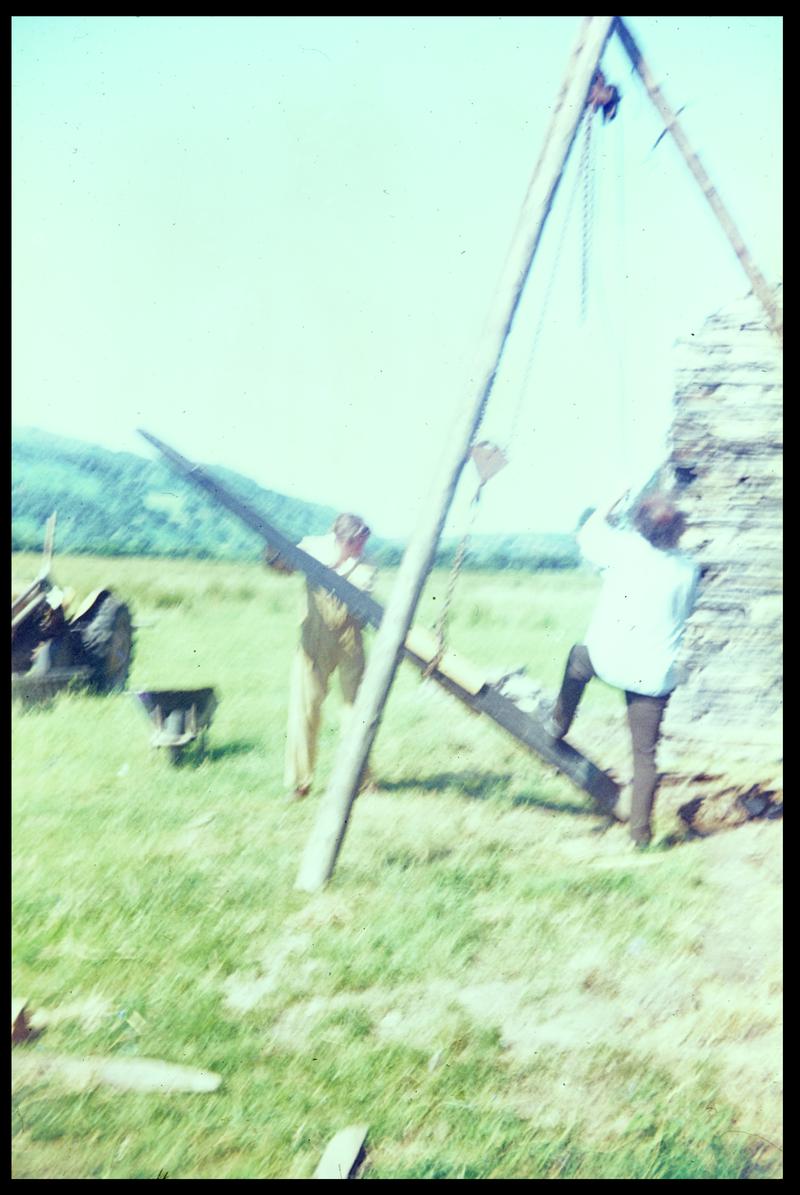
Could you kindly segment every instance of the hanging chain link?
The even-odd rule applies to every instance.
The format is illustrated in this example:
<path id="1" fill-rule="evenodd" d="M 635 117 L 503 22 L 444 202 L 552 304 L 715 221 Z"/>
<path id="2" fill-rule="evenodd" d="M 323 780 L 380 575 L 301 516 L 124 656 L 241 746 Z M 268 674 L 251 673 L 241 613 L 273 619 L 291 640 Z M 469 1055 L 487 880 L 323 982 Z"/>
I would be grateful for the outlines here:
<path id="1" fill-rule="evenodd" d="M 436 653 L 427 666 L 423 674 L 426 679 L 439 667 L 446 650 L 446 630 L 451 605 L 456 585 L 466 554 L 469 540 L 471 536 L 485 480 L 481 478 L 471 501 L 466 528 L 459 544 L 449 576 L 443 606 L 436 625 L 437 644 Z"/>

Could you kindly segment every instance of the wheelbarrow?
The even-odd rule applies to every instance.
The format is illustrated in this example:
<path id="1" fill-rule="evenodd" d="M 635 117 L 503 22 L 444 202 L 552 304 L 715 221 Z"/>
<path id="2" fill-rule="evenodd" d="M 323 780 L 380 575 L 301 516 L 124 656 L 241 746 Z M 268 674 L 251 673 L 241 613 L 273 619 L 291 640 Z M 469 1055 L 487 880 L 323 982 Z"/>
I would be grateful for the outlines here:
<path id="1" fill-rule="evenodd" d="M 137 691 L 135 694 L 155 728 L 151 741 L 152 747 L 166 747 L 171 763 L 178 764 L 185 746 L 199 738 L 204 748 L 207 731 L 218 703 L 214 688 L 209 687 L 190 690 L 153 690 Z"/>

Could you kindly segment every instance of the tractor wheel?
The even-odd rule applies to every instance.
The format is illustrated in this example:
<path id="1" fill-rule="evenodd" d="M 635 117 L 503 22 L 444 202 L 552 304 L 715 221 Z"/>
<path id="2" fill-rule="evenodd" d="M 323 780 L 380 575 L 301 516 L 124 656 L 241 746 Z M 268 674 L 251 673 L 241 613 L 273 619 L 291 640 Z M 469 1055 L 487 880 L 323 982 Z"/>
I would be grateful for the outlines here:
<path id="1" fill-rule="evenodd" d="M 112 596 L 105 597 L 94 615 L 79 631 L 84 657 L 92 669 L 92 687 L 98 692 L 104 693 L 123 688 L 127 679 L 132 658 L 133 646 L 132 622 L 128 607 Z"/>

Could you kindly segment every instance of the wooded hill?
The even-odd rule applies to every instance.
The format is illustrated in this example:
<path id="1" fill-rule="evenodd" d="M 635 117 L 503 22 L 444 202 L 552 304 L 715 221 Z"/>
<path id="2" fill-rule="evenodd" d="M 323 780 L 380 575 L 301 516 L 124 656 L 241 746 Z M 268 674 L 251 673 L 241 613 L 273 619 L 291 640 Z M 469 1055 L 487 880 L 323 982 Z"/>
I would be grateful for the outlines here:
<path id="1" fill-rule="evenodd" d="M 28 428 L 12 431 L 12 550 L 38 550 L 42 548 L 44 523 L 54 509 L 58 515 L 56 550 L 62 553 L 256 560 L 261 546 L 257 536 L 161 462 Z M 502 536 L 473 536 L 465 568 L 573 568 L 580 562 L 573 535 L 543 533 Z M 216 465 L 209 471 L 292 540 L 327 531 L 338 512 L 333 508 L 299 500 L 265 488 L 236 472 Z M 368 550 L 369 559 L 387 566 L 399 563 L 405 543 L 373 535 Z M 451 563 L 458 542 L 443 539 L 436 563 Z"/>

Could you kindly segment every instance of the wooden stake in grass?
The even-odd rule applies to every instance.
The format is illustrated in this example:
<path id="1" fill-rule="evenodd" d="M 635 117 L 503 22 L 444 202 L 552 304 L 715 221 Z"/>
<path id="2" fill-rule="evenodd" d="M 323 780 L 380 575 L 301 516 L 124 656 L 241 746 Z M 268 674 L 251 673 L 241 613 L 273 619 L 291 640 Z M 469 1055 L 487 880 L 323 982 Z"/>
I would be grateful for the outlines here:
<path id="1" fill-rule="evenodd" d="M 322 887 L 332 874 L 350 814 L 419 598 L 432 564 L 456 487 L 487 405 L 499 364 L 545 225 L 585 108 L 593 76 L 613 27 L 614 17 L 589 17 L 584 20 L 528 191 L 483 333 L 479 340 L 474 368 L 468 384 L 472 397 L 461 420 L 448 436 L 449 446 L 440 478 L 434 487 L 419 525 L 405 553 L 355 702 L 350 734 L 341 742 L 332 775 L 302 859 L 296 887 L 312 893 Z"/>

